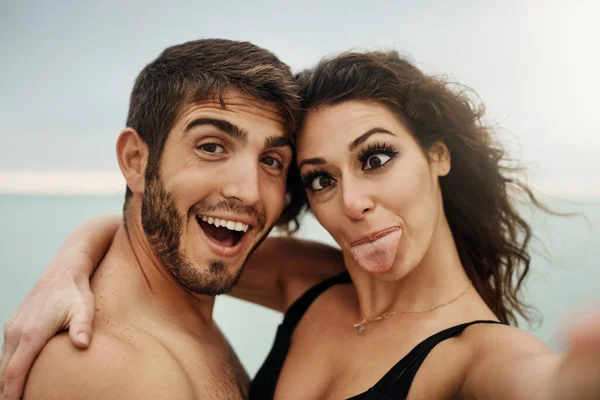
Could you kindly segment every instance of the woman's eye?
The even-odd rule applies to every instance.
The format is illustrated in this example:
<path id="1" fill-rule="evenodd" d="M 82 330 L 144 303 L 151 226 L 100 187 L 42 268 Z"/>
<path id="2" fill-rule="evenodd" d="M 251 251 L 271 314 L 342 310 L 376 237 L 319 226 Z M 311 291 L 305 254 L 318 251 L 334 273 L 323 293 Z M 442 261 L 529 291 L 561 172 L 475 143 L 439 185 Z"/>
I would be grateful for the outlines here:
<path id="1" fill-rule="evenodd" d="M 215 143 L 205 143 L 207 144 L 200 145 L 199 148 L 205 152 L 213 154 L 219 154 L 223 152 L 224 152 L 224 147 L 220 145 Z"/>
<path id="2" fill-rule="evenodd" d="M 332 185 L 333 184 L 333 180 L 331 177 L 322 175 L 321 176 L 315 177 L 312 181 L 310 185 L 312 190 L 315 191 L 319 191 L 324 189 Z"/>
<path id="3" fill-rule="evenodd" d="M 270 167 L 274 167 L 275 168 L 280 169 L 284 166 L 282 164 L 277 158 L 273 157 L 266 157 L 262 159 L 262 162 L 266 165 Z"/>
<path id="4" fill-rule="evenodd" d="M 363 170 L 367 170 L 376 169 L 382 166 L 388 162 L 391 158 L 391 156 L 386 154 L 380 153 L 370 156 L 363 164 Z"/>

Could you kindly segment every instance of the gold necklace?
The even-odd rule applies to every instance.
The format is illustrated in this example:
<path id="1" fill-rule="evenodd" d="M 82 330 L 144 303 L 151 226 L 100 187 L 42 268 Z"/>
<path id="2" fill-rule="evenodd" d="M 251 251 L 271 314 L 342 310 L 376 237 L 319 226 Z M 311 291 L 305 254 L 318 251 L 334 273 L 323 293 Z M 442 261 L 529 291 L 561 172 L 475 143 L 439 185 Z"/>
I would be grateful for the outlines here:
<path id="1" fill-rule="evenodd" d="M 368 323 L 380 321 L 399 314 L 414 314 L 430 312 L 442 307 L 450 304 L 456 301 L 464 295 L 471 286 L 471 283 L 469 283 L 462 292 L 457 295 L 457 296 L 446 302 L 424 310 L 404 311 L 400 311 L 386 312 L 380 316 L 369 318 L 365 318 L 361 321 L 353 325 L 356 330 L 358 335 L 363 335 L 366 330 L 366 326 Z"/>

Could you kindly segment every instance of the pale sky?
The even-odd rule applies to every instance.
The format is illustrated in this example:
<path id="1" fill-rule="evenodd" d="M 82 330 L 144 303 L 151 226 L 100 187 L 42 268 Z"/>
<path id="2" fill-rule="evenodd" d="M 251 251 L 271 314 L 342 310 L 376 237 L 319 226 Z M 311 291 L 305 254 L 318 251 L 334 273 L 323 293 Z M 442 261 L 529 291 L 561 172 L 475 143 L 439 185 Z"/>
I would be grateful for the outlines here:
<path id="1" fill-rule="evenodd" d="M 123 192 L 114 152 L 115 139 L 124 125 L 131 87 L 138 72 L 167 46 L 198 38 L 218 37 L 250 41 L 273 51 L 295 70 L 314 64 L 323 56 L 349 49 L 395 49 L 408 56 L 427 72 L 446 74 L 476 89 L 488 108 L 488 122 L 501 126 L 501 138 L 529 169 L 530 183 L 552 192 L 600 195 L 600 113 L 596 110 L 600 91 L 600 55 L 597 49 L 600 41 L 600 2 L 596 1 L 409 1 L 251 1 L 25 1 L 0 0 L 0 192 L 46 193 Z"/>

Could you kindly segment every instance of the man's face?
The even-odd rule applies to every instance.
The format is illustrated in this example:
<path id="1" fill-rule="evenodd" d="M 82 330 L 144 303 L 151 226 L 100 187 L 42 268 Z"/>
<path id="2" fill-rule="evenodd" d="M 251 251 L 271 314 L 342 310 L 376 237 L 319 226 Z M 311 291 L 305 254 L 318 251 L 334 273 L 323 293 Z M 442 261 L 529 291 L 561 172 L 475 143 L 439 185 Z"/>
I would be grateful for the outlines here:
<path id="1" fill-rule="evenodd" d="M 142 223 L 147 237 L 160 260 L 185 289 L 199 294 L 216 295 L 230 291 L 241 272 L 244 261 L 267 234 L 283 210 L 286 187 L 286 176 L 292 157 L 292 150 L 283 125 L 275 107 L 263 104 L 234 91 L 229 91 L 224 97 L 228 109 L 223 109 L 219 102 L 205 101 L 184 107 L 169 134 L 160 161 L 159 176 L 147 176 L 142 208 Z"/>

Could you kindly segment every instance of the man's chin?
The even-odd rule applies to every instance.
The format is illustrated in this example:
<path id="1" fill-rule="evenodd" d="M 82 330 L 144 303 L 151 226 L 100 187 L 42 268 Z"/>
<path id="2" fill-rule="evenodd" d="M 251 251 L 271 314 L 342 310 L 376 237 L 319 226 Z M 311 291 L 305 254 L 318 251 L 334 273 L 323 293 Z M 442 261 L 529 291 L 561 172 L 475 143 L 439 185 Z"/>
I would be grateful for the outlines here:
<path id="1" fill-rule="evenodd" d="M 175 277 L 182 287 L 188 291 L 197 294 L 210 296 L 214 296 L 229 293 L 237 283 L 241 274 L 242 266 L 235 268 L 220 261 L 211 261 L 208 267 L 201 271 L 189 265 L 178 270 Z"/>
<path id="2" fill-rule="evenodd" d="M 245 238 L 242 249 L 237 253 L 235 257 L 223 257 L 211 250 L 210 246 L 205 247 L 195 256 L 200 256 L 204 251 L 208 250 L 212 259 L 206 260 L 206 253 L 203 254 L 204 261 L 196 263 L 204 266 L 200 269 L 194 267 L 190 259 L 188 259 L 183 268 L 179 268 L 176 274 L 176 278 L 185 289 L 192 293 L 211 296 L 215 296 L 228 293 L 232 290 L 239 280 L 245 264 L 247 260 L 261 243 L 266 239 L 270 229 L 258 237 L 256 237 L 253 231 L 253 235 Z M 209 240 L 205 236 L 204 239 Z"/>

